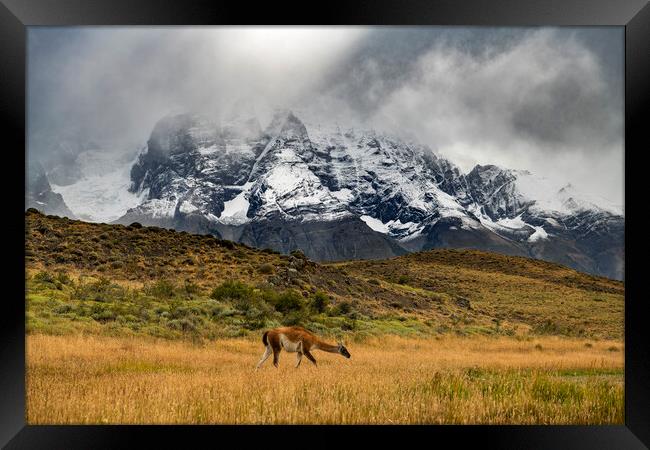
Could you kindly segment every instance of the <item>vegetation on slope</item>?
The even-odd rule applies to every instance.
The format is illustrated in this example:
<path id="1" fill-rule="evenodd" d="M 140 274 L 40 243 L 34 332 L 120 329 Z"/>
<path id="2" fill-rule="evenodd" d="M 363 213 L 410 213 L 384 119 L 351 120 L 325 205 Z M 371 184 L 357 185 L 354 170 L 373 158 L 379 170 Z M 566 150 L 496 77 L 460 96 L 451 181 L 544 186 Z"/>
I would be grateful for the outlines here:
<path id="1" fill-rule="evenodd" d="M 171 338 L 183 337 L 204 338 L 245 335 L 256 330 L 284 324 L 299 324 L 322 334 L 352 334 L 357 337 L 386 333 L 425 335 L 453 332 L 460 335 L 475 334 L 535 335 L 548 334 L 602 338 L 622 338 L 623 330 L 624 287 L 621 282 L 579 273 L 565 267 L 536 260 L 475 251 L 435 250 L 386 260 L 320 264 L 308 260 L 299 251 L 285 256 L 271 250 L 259 250 L 206 235 L 196 235 L 154 227 L 95 224 L 44 215 L 31 209 L 26 212 L 27 331 L 60 334 L 78 331 L 111 335 L 150 335 Z"/>

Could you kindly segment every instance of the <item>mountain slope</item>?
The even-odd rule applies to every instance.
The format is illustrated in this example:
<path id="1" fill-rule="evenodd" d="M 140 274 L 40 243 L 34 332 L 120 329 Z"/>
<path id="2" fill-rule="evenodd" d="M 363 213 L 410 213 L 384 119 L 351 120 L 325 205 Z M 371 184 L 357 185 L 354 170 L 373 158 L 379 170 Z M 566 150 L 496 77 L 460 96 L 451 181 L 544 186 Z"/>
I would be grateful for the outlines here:
<path id="1" fill-rule="evenodd" d="M 322 264 L 311 261 L 300 254 L 283 255 L 267 250 L 260 250 L 213 237 L 150 227 L 96 224 L 44 215 L 31 209 L 26 212 L 26 251 L 28 286 L 41 310 L 35 311 L 42 326 L 58 327 L 61 321 L 70 321 L 70 310 L 96 317 L 66 324 L 70 326 L 108 327 L 107 332 L 120 325 L 138 331 L 150 320 L 158 330 L 178 330 L 174 310 L 184 303 L 188 321 L 199 323 L 207 330 L 241 329 L 242 323 L 255 329 L 294 320 L 322 331 L 335 329 L 374 333 L 384 330 L 424 333 L 456 332 L 461 334 L 476 333 L 552 334 L 621 338 L 623 330 L 624 283 L 581 273 L 559 265 L 531 259 L 472 250 L 435 250 L 404 255 L 393 259 Z M 305 305 L 300 316 L 281 308 L 269 315 L 251 316 L 268 310 L 267 300 L 257 299 L 258 291 L 268 298 L 291 291 L 306 304 L 312 304 L 320 291 L 327 297 L 321 313 L 308 313 Z M 236 297 L 210 298 L 210 292 L 233 280 L 250 287 L 239 301 Z M 231 315 L 213 316 L 214 309 L 235 308 Z M 112 310 L 108 323 L 97 311 Z M 119 322 L 115 316 L 126 312 L 130 316 Z M 151 303 L 152 311 L 144 313 L 142 308 Z M 136 290 L 122 292 L 120 285 Z"/>
<path id="2" fill-rule="evenodd" d="M 412 251 L 440 248 L 472 248 L 555 261 L 586 272 L 622 279 L 624 274 L 623 209 L 577 191 L 572 185 L 555 185 L 528 172 L 480 165 L 465 175 L 450 161 L 432 152 L 428 147 L 370 130 L 347 129 L 327 124 L 306 124 L 290 111 L 279 110 L 264 130 L 253 113 L 242 108 L 221 123 L 193 113 L 162 118 L 153 129 L 147 146 L 130 169 L 130 192 L 118 197 L 137 203 L 115 222 L 125 224 L 135 222 L 213 235 L 259 247 L 270 247 L 285 253 L 299 248 L 314 260 L 333 261 L 354 258 L 386 258 Z"/>
<path id="3" fill-rule="evenodd" d="M 63 196 L 53 191 L 46 174 L 43 168 L 39 165 L 30 166 L 27 179 L 28 185 L 25 198 L 25 208 L 35 208 L 47 214 L 57 215 L 62 217 L 75 218 L 75 216 L 65 203 Z"/>

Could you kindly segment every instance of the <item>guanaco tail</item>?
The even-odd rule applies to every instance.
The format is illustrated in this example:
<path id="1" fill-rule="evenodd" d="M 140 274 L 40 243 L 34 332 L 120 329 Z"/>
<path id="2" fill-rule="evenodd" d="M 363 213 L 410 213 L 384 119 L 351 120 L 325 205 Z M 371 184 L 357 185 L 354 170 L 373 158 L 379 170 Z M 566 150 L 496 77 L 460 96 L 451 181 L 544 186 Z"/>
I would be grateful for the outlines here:
<path id="1" fill-rule="evenodd" d="M 292 326 L 276 328 L 265 332 L 262 337 L 262 341 L 265 346 L 265 351 L 255 369 L 259 369 L 264 362 L 273 354 L 273 364 L 277 369 L 279 361 L 279 355 L 282 349 L 288 352 L 297 353 L 297 357 L 296 368 L 300 365 L 303 355 L 307 357 L 315 366 L 317 363 L 311 352 L 313 350 L 319 350 L 331 353 L 337 353 L 342 355 L 347 358 L 352 357 L 345 346 L 339 341 L 336 345 L 332 345 L 325 342 L 312 333 L 301 327 Z"/>

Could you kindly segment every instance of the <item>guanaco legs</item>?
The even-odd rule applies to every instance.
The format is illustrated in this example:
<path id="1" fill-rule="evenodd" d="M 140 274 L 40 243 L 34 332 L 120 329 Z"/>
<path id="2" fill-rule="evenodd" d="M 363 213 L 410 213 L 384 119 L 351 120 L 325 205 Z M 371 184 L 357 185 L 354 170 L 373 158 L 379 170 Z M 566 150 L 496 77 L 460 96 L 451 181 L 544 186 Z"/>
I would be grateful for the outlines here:
<path id="1" fill-rule="evenodd" d="M 310 332 L 301 327 L 283 327 L 270 330 L 265 332 L 262 337 L 262 341 L 266 348 L 262 357 L 255 368 L 258 369 L 273 353 L 273 365 L 278 368 L 279 359 L 279 355 L 282 349 L 288 352 L 293 352 L 297 353 L 297 357 L 296 368 L 300 365 L 303 355 L 307 357 L 315 366 L 317 363 L 311 352 L 316 349 L 327 352 L 340 354 L 347 358 L 351 356 L 347 349 L 340 342 L 335 345 L 328 344 Z"/>

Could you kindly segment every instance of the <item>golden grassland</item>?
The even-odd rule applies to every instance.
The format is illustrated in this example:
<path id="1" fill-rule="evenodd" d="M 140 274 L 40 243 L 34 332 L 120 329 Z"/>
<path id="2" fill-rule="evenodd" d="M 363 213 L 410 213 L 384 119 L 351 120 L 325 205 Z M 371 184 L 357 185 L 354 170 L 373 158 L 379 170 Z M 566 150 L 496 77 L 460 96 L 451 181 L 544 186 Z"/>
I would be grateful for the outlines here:
<path id="1" fill-rule="evenodd" d="M 433 250 L 385 260 L 318 264 L 300 254 L 284 255 L 215 238 L 152 227 L 93 224 L 26 211 L 27 422 L 33 424 L 137 423 L 142 424 L 206 423 L 427 424 L 623 424 L 623 335 L 624 283 L 583 274 L 557 264 L 472 250 Z M 263 330 L 281 325 L 301 325 L 323 337 L 345 336 L 352 359 L 316 351 L 319 367 L 305 360 L 296 370 L 294 354 L 282 353 L 279 370 L 268 361 L 260 371 L 253 370 L 264 349 L 260 339 Z"/>
<path id="2" fill-rule="evenodd" d="M 259 337 L 214 340 L 198 343 L 139 337 L 123 338 L 78 335 L 56 336 L 35 334 L 27 336 L 27 423 L 32 424 L 100 424 L 105 423 L 172 424 L 187 423 L 210 424 L 522 424 L 623 424 L 624 404 L 623 374 L 624 350 L 621 341 L 552 337 L 518 338 L 497 336 L 407 338 L 394 336 L 366 338 L 346 345 L 353 356 L 349 360 L 334 354 L 315 352 L 318 368 L 305 361 L 295 369 L 295 354 L 281 353 L 279 370 L 268 360 L 258 372 L 253 369 L 264 349 Z"/>

